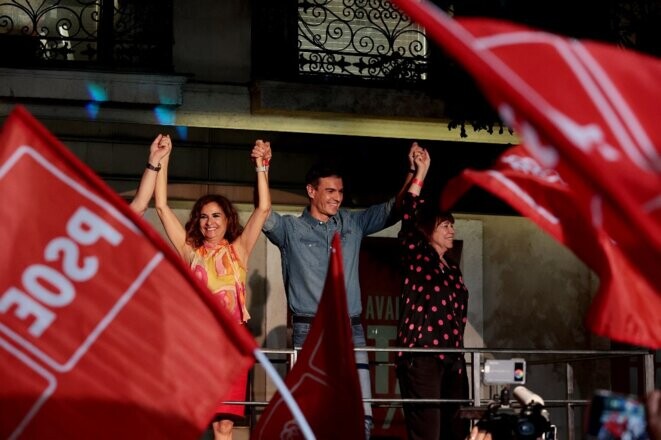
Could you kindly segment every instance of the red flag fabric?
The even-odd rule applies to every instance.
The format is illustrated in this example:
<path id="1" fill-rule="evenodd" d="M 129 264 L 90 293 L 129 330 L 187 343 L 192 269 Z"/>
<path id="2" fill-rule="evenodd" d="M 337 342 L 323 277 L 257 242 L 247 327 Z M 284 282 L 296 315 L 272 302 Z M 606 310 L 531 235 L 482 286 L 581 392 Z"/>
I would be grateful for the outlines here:
<path id="1" fill-rule="evenodd" d="M 645 282 L 657 291 L 661 289 L 661 273 L 658 269 L 661 253 L 661 133 L 657 126 L 658 104 L 661 99 L 661 60 L 605 44 L 578 41 L 501 21 L 484 19 L 451 19 L 430 2 L 423 0 L 393 0 L 396 5 L 425 27 L 427 34 L 460 63 L 478 82 L 487 97 L 506 123 L 514 128 L 528 151 L 545 168 L 555 170 L 571 181 L 572 190 L 590 198 L 581 197 L 578 203 L 588 203 L 590 220 L 607 232 L 630 265 L 634 263 Z"/>
<path id="2" fill-rule="evenodd" d="M 585 204 L 580 199 L 582 195 L 573 191 L 567 181 L 555 170 L 546 169 L 523 149 L 517 146 L 509 149 L 500 156 L 493 169 L 485 171 L 467 170 L 449 182 L 443 192 L 442 207 L 447 210 L 471 185 L 477 185 L 505 201 L 571 250 L 600 276 L 600 286 L 589 312 L 586 322 L 589 329 L 595 333 L 619 341 L 656 349 L 661 348 L 661 296 L 640 274 L 636 265 L 625 257 L 621 250 L 602 228 L 593 224 Z"/>
<path id="3" fill-rule="evenodd" d="M 332 243 L 331 256 L 325 285 L 316 316 L 294 366 L 285 379 L 285 383 L 290 390 L 317 439 L 364 439 L 364 414 L 361 391 L 356 369 L 351 327 L 348 315 L 339 235 L 335 234 Z M 291 440 L 303 437 L 292 415 L 279 393 L 276 393 L 260 418 L 251 438 L 261 440 L 286 438 Z"/>
<path id="4" fill-rule="evenodd" d="M 212 303 L 209 291 L 191 276 L 190 271 L 150 226 L 130 210 L 129 206 L 20 106 L 8 116 L 0 138 L 0 218 L 1 222 L 0 287 L 0 438 L 94 438 L 98 439 L 167 438 L 199 438 L 235 374 L 252 366 L 255 340 Z"/>
<path id="5" fill-rule="evenodd" d="M 661 60 L 603 44 L 577 41 L 497 20 L 479 19 L 452 20 L 435 6 L 424 0 L 394 0 L 395 4 L 426 28 L 427 33 L 449 54 L 459 61 L 478 82 L 487 97 L 506 123 L 513 127 L 522 139 L 524 148 L 545 168 L 559 173 L 568 182 L 575 197 L 572 202 L 593 227 L 600 231 L 597 240 L 605 248 L 579 253 L 587 263 L 596 259 L 614 258 L 610 251 L 617 252 L 617 261 L 635 269 L 633 282 L 648 286 L 658 299 L 661 281 L 658 263 L 661 259 L 661 132 L 656 126 L 656 107 L 661 97 Z M 609 290 L 613 305 L 628 301 L 626 290 Z M 589 318 L 593 328 L 602 328 L 607 316 L 593 313 Z M 654 338 L 634 337 L 649 347 L 657 343 Z M 566 243 L 573 249 L 579 248 L 583 236 L 572 235 L 578 243 Z M 615 338 L 622 341 L 622 328 L 608 330 Z M 657 325 L 657 319 L 645 323 L 647 327 Z M 567 224 L 561 231 L 567 232 Z"/>

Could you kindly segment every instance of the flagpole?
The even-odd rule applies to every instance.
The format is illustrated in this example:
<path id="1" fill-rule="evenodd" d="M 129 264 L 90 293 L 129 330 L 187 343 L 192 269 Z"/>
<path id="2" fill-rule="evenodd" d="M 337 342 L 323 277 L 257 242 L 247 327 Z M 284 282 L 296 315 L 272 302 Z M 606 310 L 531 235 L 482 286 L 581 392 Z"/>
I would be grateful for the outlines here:
<path id="1" fill-rule="evenodd" d="M 267 357 L 259 348 L 255 348 L 254 352 L 253 352 L 256 358 L 262 365 L 269 376 L 276 386 L 286 404 L 289 408 L 294 418 L 298 424 L 306 440 L 317 440 L 308 423 L 295 400 L 286 386 L 284 382 Z"/>

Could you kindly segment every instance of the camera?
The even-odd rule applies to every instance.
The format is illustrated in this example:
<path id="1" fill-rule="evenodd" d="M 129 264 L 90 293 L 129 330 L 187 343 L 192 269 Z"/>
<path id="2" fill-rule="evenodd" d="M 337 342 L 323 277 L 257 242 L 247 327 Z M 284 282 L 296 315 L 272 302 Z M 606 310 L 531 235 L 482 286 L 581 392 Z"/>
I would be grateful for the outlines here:
<path id="1" fill-rule="evenodd" d="M 519 411 L 509 406 L 509 396 L 508 389 L 506 387 L 501 394 L 501 403 L 491 403 L 478 424 L 481 429 L 491 433 L 493 440 L 509 440 L 513 439 L 528 440 L 532 440 L 540 438 L 547 440 L 555 439 L 556 429 L 550 422 L 548 413 L 544 407 L 543 403 L 533 402 L 529 404 L 523 404 Z M 508 404 L 502 403 L 504 400 Z"/>
<path id="2" fill-rule="evenodd" d="M 483 375 L 483 383 L 491 385 L 505 385 L 501 391 L 500 396 L 491 402 L 478 423 L 480 429 L 489 432 L 494 440 L 532 440 L 540 438 L 546 440 L 556 439 L 556 427 L 551 425 L 549 415 L 542 398 L 521 385 L 526 381 L 526 364 L 524 359 L 510 359 L 508 360 L 487 360 L 482 371 Z M 520 406 L 514 408 L 510 406 L 511 393 Z M 510 385 L 517 385 L 511 392 Z"/>

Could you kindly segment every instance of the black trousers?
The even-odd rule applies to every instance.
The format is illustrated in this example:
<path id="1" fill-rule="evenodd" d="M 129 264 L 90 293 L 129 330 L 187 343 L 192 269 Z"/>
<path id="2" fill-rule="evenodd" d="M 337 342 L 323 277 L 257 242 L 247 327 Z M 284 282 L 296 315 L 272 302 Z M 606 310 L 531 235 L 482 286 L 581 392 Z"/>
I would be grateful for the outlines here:
<path id="1" fill-rule="evenodd" d="M 465 362 L 463 357 L 441 360 L 435 355 L 418 355 L 400 361 L 397 368 L 397 373 L 402 398 L 453 399 L 468 399 L 468 382 Z M 469 433 L 470 425 L 469 420 L 463 420 L 458 418 L 458 411 L 461 405 L 452 403 L 444 404 L 431 404 L 405 403 L 403 406 L 409 440 L 464 440 Z"/>

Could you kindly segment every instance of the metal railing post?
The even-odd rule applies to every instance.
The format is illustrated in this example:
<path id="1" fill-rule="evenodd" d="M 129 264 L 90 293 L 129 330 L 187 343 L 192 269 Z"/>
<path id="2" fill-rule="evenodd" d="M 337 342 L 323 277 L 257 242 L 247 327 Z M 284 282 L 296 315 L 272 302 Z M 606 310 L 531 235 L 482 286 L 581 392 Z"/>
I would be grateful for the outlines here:
<path id="1" fill-rule="evenodd" d="M 480 376 L 481 354 L 478 352 L 471 352 L 472 370 L 473 392 L 473 406 L 478 407 L 481 405 L 481 380 Z"/>
<path id="2" fill-rule="evenodd" d="M 567 431 L 567 440 L 574 440 L 575 422 L 575 413 L 573 404 L 568 402 L 566 405 Z M 573 400 L 574 388 L 574 371 L 572 365 L 568 362 L 566 362 L 566 400 Z"/>
<path id="3" fill-rule="evenodd" d="M 650 353 L 644 355 L 643 363 L 644 361 L 644 372 L 643 370 L 644 378 L 644 390 L 646 395 L 654 390 L 654 384 L 655 380 L 654 375 L 654 355 L 651 351 Z"/>
<path id="4" fill-rule="evenodd" d="M 294 348 L 290 356 L 290 370 L 292 369 L 296 362 L 297 361 L 298 351 L 296 348 Z"/>

